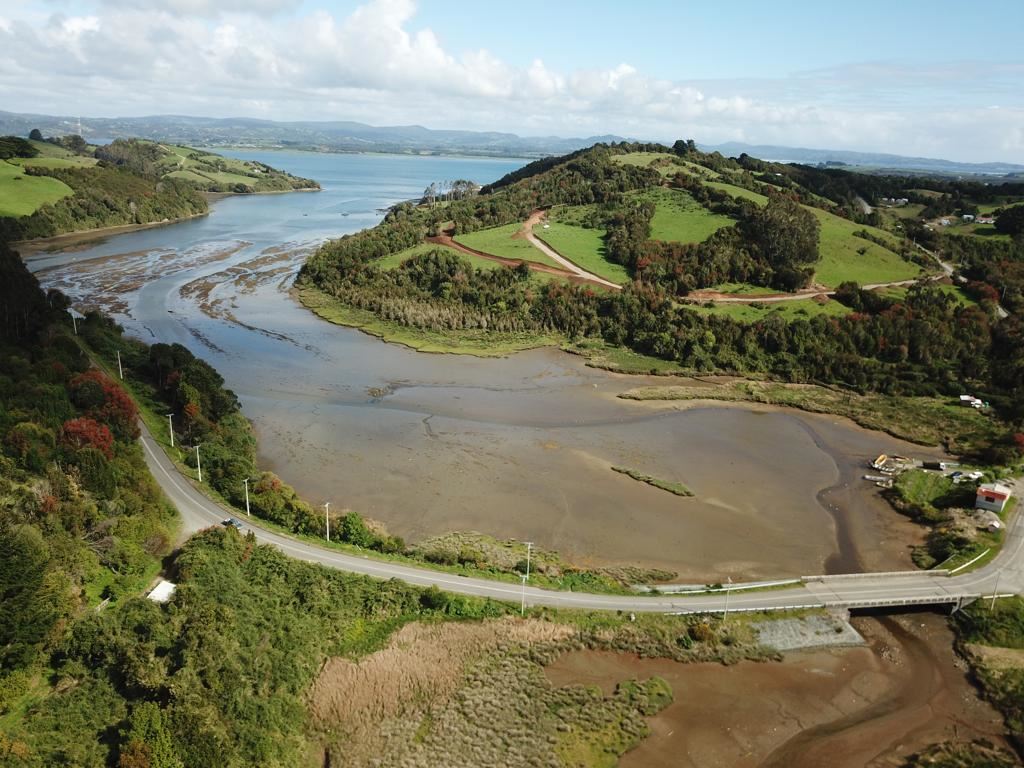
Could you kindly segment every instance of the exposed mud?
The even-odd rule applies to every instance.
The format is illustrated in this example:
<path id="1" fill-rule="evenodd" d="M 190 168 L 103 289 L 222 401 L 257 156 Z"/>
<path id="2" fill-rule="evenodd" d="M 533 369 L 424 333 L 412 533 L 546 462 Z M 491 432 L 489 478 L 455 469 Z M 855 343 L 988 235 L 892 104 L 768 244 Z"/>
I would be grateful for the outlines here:
<path id="1" fill-rule="evenodd" d="M 979 698 L 966 677 L 964 665 L 952 652 L 952 636 L 943 616 L 921 612 L 898 618 L 855 618 L 857 628 L 869 642 L 868 648 L 792 653 L 781 663 L 763 664 L 744 662 L 728 668 L 711 664 L 685 664 L 588 651 L 565 655 L 546 670 L 558 686 L 574 682 L 610 686 L 626 677 L 662 676 L 673 688 L 675 701 L 651 721 L 652 735 L 620 761 L 622 768 L 708 766 L 811 768 L 857 768 L 898 765 L 901 758 L 945 738 L 966 741 L 979 737 L 1006 746 L 1001 716 Z"/>
<path id="2" fill-rule="evenodd" d="M 28 261 L 45 285 L 65 289 L 79 308 L 98 307 L 114 312 L 128 330 L 150 341 L 184 343 L 219 369 L 257 429 L 261 464 L 278 472 L 312 502 L 327 499 L 380 520 L 411 542 L 455 530 L 478 530 L 498 537 L 534 541 L 584 566 L 640 565 L 678 572 L 680 580 L 768 578 L 864 568 L 886 570 L 911 566 L 908 551 L 921 534 L 877 497 L 877 489 L 858 478 L 869 459 L 883 452 L 929 457 L 934 453 L 835 419 L 790 411 L 702 406 L 683 411 L 673 405 L 626 402 L 615 397 L 620 391 L 664 380 L 588 369 L 582 359 L 549 348 L 497 359 L 419 354 L 322 321 L 291 300 L 289 286 L 319 232 L 336 232 L 339 213 L 352 228 L 374 223 L 377 205 L 345 192 L 341 177 L 318 196 L 219 200 L 212 216 L 173 227 L 110 237 L 86 251 L 35 254 Z M 688 486 L 696 497 L 684 500 L 611 472 L 613 464 Z"/>

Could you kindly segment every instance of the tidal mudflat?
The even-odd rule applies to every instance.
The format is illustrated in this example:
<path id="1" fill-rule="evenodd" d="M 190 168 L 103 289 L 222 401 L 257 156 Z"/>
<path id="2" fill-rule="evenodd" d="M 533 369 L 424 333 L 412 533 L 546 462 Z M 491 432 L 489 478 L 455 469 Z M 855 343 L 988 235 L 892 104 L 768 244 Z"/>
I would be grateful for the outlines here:
<path id="1" fill-rule="evenodd" d="M 372 224 L 385 204 L 418 194 L 437 167 L 416 165 L 437 159 L 406 158 L 390 192 L 370 158 L 345 169 L 346 155 L 301 160 L 343 164 L 327 172 L 286 163 L 286 153 L 273 159 L 292 172 L 320 179 L 326 188 L 319 194 L 221 199 L 208 217 L 162 228 L 133 232 L 27 257 L 43 284 L 65 290 L 80 308 L 101 307 L 146 341 L 181 342 L 213 364 L 239 396 L 260 437 L 260 459 L 314 503 L 326 501 L 364 513 L 411 540 L 456 529 L 534 541 L 584 564 L 640 564 L 674 570 L 686 581 L 772 577 L 831 571 L 907 567 L 907 547 L 919 534 L 877 497 L 877 489 L 859 479 L 867 460 L 881 452 L 935 454 L 834 419 L 793 412 L 713 407 L 682 411 L 622 401 L 615 394 L 656 380 L 649 377 L 623 376 L 587 368 L 582 359 L 547 348 L 500 359 L 420 354 L 320 320 L 290 299 L 289 287 L 305 255 L 321 239 Z M 688 487 L 695 497 L 681 498 L 610 470 L 614 464 Z M 495 161 L 468 161 L 460 168 L 486 181 L 506 171 Z"/>

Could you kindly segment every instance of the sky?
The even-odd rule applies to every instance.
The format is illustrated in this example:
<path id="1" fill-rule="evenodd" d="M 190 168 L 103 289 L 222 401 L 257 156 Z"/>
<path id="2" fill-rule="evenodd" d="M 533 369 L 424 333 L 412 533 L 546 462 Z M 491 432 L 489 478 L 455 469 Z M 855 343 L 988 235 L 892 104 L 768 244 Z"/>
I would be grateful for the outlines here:
<path id="1" fill-rule="evenodd" d="M 285 120 L 354 120 L 375 125 L 419 124 L 428 127 L 581 137 L 610 134 L 648 140 L 691 138 L 708 145 L 729 141 L 893 153 L 968 161 L 1024 162 L 1024 0 L 994 0 L 981 4 L 934 0 L 860 0 L 856 2 L 733 0 L 704 1 L 518 0 L 514 2 L 429 0 L 0 0 L 0 110 L 105 117 L 169 114 Z"/>

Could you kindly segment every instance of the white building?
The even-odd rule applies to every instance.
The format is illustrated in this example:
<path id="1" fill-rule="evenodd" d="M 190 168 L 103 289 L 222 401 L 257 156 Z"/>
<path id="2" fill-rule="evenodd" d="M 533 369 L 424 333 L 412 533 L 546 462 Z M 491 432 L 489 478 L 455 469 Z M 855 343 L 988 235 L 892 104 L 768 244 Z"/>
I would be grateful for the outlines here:
<path id="1" fill-rule="evenodd" d="M 999 483 L 990 483 L 979 486 L 976 497 L 975 508 L 1000 513 L 1004 510 L 1012 492 L 1010 488 Z"/>

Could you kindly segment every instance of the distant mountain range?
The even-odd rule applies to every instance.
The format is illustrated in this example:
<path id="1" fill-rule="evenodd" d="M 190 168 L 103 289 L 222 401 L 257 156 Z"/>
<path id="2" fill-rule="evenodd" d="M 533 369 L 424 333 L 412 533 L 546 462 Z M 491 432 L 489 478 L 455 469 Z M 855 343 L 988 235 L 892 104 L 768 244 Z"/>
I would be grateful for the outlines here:
<path id="1" fill-rule="evenodd" d="M 582 138 L 538 137 L 521 137 L 511 133 L 429 129 L 418 125 L 378 127 L 351 121 L 314 122 L 283 122 L 246 118 L 214 118 L 163 115 L 137 118 L 81 118 L 81 132 L 86 140 L 135 137 L 175 143 L 210 147 L 245 146 L 306 149 L 345 152 L 385 152 L 439 154 L 460 154 L 513 157 L 535 157 L 566 153 L 601 142 L 623 141 L 623 137 L 607 135 Z M 26 135 L 36 127 L 46 136 L 79 132 L 79 118 L 10 113 L 0 111 L 0 134 Z"/>
<path id="2" fill-rule="evenodd" d="M 454 154 L 529 158 L 563 154 L 598 143 L 631 140 L 614 134 L 581 138 L 543 137 L 523 137 L 512 133 L 430 129 L 417 125 L 380 127 L 352 121 L 315 121 L 281 122 L 248 118 L 214 118 L 161 115 L 131 118 L 81 118 L 81 132 L 88 141 L 135 137 L 187 145 L 211 147 L 244 146 L 343 152 L 385 152 L 431 154 Z M 969 163 L 877 153 L 746 144 L 733 142 L 716 145 L 699 144 L 702 150 L 736 157 L 743 153 L 770 161 L 846 165 L 861 170 L 947 175 L 1024 177 L 1024 165 L 998 162 Z M 35 127 L 48 136 L 79 132 L 79 118 L 0 112 L 0 134 L 26 135 Z"/>
<path id="3" fill-rule="evenodd" d="M 736 157 L 743 153 L 768 161 L 813 165 L 824 164 L 839 164 L 852 166 L 861 171 L 867 169 L 905 174 L 910 172 L 925 173 L 976 175 L 1018 175 L 1024 172 L 1024 165 L 1003 162 L 967 163 L 930 158 L 910 157 L 891 154 L 837 150 L 798 148 L 769 145 L 752 145 L 736 142 L 717 145 L 699 145 L 702 150 L 708 152 L 717 151 L 727 156 Z"/>

